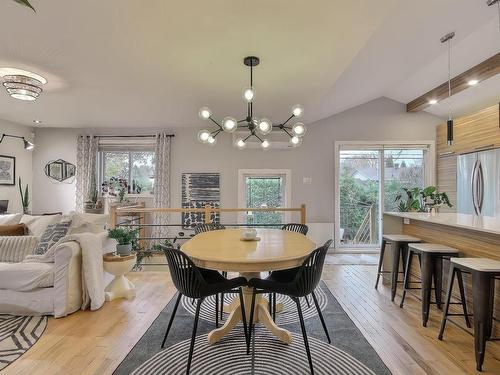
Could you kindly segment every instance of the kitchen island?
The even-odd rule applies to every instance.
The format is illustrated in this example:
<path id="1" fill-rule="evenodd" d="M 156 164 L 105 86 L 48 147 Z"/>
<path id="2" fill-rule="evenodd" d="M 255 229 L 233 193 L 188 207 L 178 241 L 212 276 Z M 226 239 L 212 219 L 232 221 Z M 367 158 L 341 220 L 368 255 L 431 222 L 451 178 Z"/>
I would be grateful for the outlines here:
<path id="1" fill-rule="evenodd" d="M 414 212 L 385 212 L 383 218 L 383 234 L 404 234 L 419 237 L 423 242 L 443 244 L 458 249 L 462 257 L 479 257 L 492 259 L 500 261 L 500 218 L 451 213 L 438 213 L 434 214 Z M 497 285 L 495 296 L 494 316 L 500 316 L 500 294 L 499 281 L 495 281 Z M 471 281 L 469 275 L 464 275 L 466 287 L 467 300 L 471 303 Z M 413 262 L 411 275 L 420 277 L 420 272 L 418 262 Z M 444 285 L 447 285 L 448 267 L 448 261 L 444 263 L 443 277 Z M 386 255 L 384 261 L 384 269 L 391 269 L 388 261 L 392 258 Z M 496 335 L 498 336 L 500 329 L 496 329 Z"/>

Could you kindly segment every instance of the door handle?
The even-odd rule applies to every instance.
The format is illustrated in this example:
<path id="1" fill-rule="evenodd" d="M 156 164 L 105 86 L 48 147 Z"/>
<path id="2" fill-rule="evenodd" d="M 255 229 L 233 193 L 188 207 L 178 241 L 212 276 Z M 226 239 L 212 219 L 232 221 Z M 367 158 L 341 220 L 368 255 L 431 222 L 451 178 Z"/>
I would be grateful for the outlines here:
<path id="1" fill-rule="evenodd" d="M 475 214 L 477 215 L 479 214 L 479 210 L 477 202 L 477 177 L 478 161 L 476 160 L 474 164 L 471 176 L 471 188 L 472 202 Z"/>
<path id="2" fill-rule="evenodd" d="M 480 162 L 479 161 L 478 168 L 478 209 L 480 214 L 482 211 L 484 195 L 484 176 L 483 172 L 482 163 Z"/>

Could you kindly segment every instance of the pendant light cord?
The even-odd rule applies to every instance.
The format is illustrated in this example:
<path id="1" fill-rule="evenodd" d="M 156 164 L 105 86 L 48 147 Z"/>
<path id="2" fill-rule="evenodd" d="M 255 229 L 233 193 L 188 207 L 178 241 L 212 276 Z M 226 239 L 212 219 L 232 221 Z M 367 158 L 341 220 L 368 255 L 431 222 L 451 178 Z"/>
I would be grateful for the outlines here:
<path id="1" fill-rule="evenodd" d="M 449 97 L 448 95 L 449 103 L 449 120 L 453 119 L 452 118 L 452 111 L 451 94 L 451 47 L 452 39 L 451 36 L 448 40 L 448 91 Z"/>

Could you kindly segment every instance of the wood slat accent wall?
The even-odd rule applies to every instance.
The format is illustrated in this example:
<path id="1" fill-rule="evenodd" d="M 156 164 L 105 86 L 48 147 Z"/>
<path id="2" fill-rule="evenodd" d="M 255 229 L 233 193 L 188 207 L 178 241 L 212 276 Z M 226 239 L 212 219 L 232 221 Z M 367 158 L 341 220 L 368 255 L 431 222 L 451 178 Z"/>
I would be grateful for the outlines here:
<path id="1" fill-rule="evenodd" d="M 411 220 L 409 224 L 403 225 L 403 233 L 421 238 L 424 242 L 444 244 L 459 249 L 463 256 L 472 257 L 483 257 L 500 260 L 500 236 L 485 233 L 429 223 Z M 471 280 L 470 275 L 464 275 L 468 305 L 472 309 L 472 298 Z M 495 316 L 500 318 L 500 282 L 496 281 L 495 306 Z M 444 288 L 446 288 L 449 268 L 448 262 L 445 262 L 443 282 Z M 413 262 L 412 274 L 418 276 L 420 274 L 418 262 Z M 500 328 L 497 323 L 496 335 L 500 334 Z M 455 286 L 455 295 L 458 299 L 458 287 Z M 453 310 L 458 311 L 458 309 L 455 305 Z M 463 321 L 458 320 L 461 324 Z"/>
<path id="2" fill-rule="evenodd" d="M 456 119 L 454 125 L 454 146 L 448 146 L 446 139 L 446 124 L 444 123 L 437 126 L 437 185 L 440 190 L 447 192 L 453 205 L 456 206 L 456 175 L 457 157 L 459 154 L 477 151 L 483 148 L 496 147 L 500 147 L 500 130 L 499 105 L 495 105 L 484 109 L 473 114 Z M 455 206 L 451 209 L 441 208 L 442 212 L 455 212 Z"/>

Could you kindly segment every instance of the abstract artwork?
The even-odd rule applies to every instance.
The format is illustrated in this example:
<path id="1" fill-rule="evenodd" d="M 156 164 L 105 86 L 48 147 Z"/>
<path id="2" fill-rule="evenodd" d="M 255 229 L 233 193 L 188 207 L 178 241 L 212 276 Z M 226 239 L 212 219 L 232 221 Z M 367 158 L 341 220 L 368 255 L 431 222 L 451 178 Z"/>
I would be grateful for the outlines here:
<path id="1" fill-rule="evenodd" d="M 15 157 L 0 155 L 0 185 L 15 185 Z"/>
<path id="2" fill-rule="evenodd" d="M 213 208 L 220 208 L 220 173 L 182 173 L 182 208 L 204 208 L 207 203 Z M 204 213 L 182 213 L 182 223 L 183 229 L 193 229 L 196 225 L 204 223 Z M 220 222 L 220 214 L 211 212 L 211 222 Z"/>

